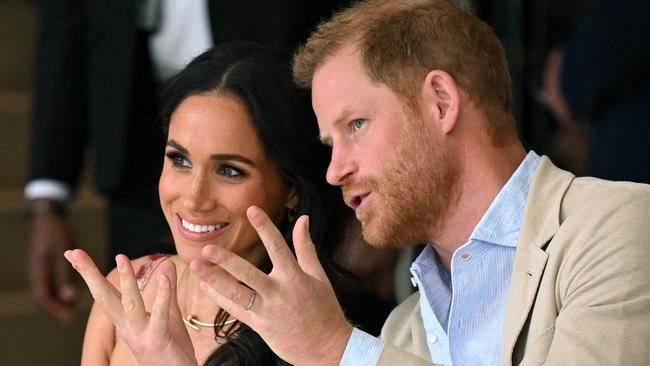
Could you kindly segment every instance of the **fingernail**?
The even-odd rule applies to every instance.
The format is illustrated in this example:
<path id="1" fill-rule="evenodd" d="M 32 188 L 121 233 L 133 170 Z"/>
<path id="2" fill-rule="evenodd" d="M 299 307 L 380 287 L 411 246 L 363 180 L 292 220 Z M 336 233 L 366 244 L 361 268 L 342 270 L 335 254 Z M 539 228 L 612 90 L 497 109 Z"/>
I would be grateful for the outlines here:
<path id="1" fill-rule="evenodd" d="M 305 225 L 305 229 L 308 234 L 309 232 L 309 216 L 306 216 Z"/>
<path id="2" fill-rule="evenodd" d="M 259 225 L 260 223 L 258 222 L 261 215 L 261 209 L 255 206 L 250 206 L 247 211 L 247 215 L 250 222 L 254 225 Z"/>

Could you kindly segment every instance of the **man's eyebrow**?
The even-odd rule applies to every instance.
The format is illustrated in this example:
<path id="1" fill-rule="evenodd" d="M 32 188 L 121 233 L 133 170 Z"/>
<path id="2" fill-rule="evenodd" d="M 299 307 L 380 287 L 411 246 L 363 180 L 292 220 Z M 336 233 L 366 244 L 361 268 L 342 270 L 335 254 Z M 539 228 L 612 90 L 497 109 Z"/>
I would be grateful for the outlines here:
<path id="1" fill-rule="evenodd" d="M 322 144 L 329 146 L 331 146 L 332 142 L 331 136 L 326 134 L 319 133 L 318 138 Z"/>
<path id="2" fill-rule="evenodd" d="M 239 154 L 214 154 L 209 157 L 213 160 L 224 161 L 237 161 L 254 167 L 255 163 L 248 158 Z M 183 154 L 189 157 L 190 156 L 189 151 L 173 139 L 167 142 L 167 146 L 173 147 Z"/>

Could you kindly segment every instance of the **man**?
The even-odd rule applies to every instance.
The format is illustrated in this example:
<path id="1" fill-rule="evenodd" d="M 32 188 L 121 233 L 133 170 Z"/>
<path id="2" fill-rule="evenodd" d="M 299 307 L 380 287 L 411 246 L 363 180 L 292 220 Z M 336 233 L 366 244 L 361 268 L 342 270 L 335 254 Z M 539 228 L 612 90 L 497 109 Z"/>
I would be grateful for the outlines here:
<path id="1" fill-rule="evenodd" d="M 341 187 L 346 200 L 362 223 L 365 240 L 377 246 L 402 246 L 422 242 L 430 243 L 411 269 L 419 292 L 398 307 L 385 324 L 381 341 L 354 330 L 341 313 L 308 245 L 296 245 L 297 265 L 289 256 L 266 218 L 255 208 L 249 212 L 274 261 L 274 270 L 269 276 L 253 271 L 222 248 L 205 248 L 206 258 L 220 265 L 216 269 L 194 264 L 212 286 L 211 295 L 234 316 L 255 328 L 277 353 L 293 364 L 394 364 L 406 362 L 414 364 L 487 365 L 647 364 L 650 360 L 650 287 L 646 281 L 650 273 L 650 231 L 646 222 L 650 214 L 650 189 L 645 185 L 576 178 L 533 152 L 526 154 L 515 132 L 511 110 L 510 83 L 504 51 L 492 31 L 468 11 L 443 0 L 399 1 L 380 0 L 361 3 L 321 25 L 295 57 L 294 71 L 298 81 L 312 87 L 312 99 L 324 143 L 333 147 L 327 180 Z M 254 290 L 238 285 L 221 267 Z"/>
<path id="2" fill-rule="evenodd" d="M 84 157 L 94 153 L 94 184 L 108 202 L 109 256 L 124 252 L 132 258 L 155 252 L 174 250 L 166 242 L 169 235 L 167 225 L 161 212 L 157 194 L 157 183 L 163 159 L 164 136 L 156 118 L 158 108 L 155 99 L 158 84 L 178 70 L 194 56 L 215 43 L 246 40 L 292 49 L 306 38 L 313 25 L 341 5 L 342 1 L 312 1 L 285 0 L 277 2 L 200 0 L 139 0 L 92 1 L 59 0 L 41 2 L 39 10 L 41 25 L 37 49 L 34 116 L 30 149 L 30 181 L 24 190 L 30 209 L 29 275 L 35 298 L 44 309 L 61 320 L 71 320 L 71 308 L 77 289 L 72 283 L 68 265 L 61 256 L 65 249 L 76 247 L 73 230 L 64 208 L 76 191 Z"/>
<path id="3" fill-rule="evenodd" d="M 511 111 L 510 82 L 504 52 L 492 30 L 468 11 L 444 0 L 380 0 L 361 2 L 321 25 L 295 57 L 294 72 L 299 83 L 312 86 L 312 100 L 323 142 L 333 147 L 327 180 L 341 187 L 346 201 L 361 222 L 365 239 L 375 246 L 384 247 L 429 243 L 410 269 L 419 291 L 399 306 L 387 320 L 380 340 L 355 329 L 344 316 L 310 242 L 308 217 L 301 217 L 294 232 L 295 259 L 271 221 L 259 208 L 249 207 L 248 218 L 263 240 L 274 266 L 267 276 L 224 248 L 207 246 L 202 250 L 206 261 L 193 261 L 190 269 L 204 280 L 203 290 L 234 317 L 254 328 L 277 354 L 294 365 L 514 365 L 644 365 L 650 363 L 650 242 L 650 188 L 646 185 L 574 177 L 533 152 L 526 153 L 516 135 Z M 73 261 L 108 312 L 127 325 L 130 315 L 96 272 L 80 259 Z M 172 347 L 176 340 L 161 323 L 178 321 L 178 311 L 169 311 L 169 285 L 158 291 L 161 307 L 154 309 L 148 326 Z"/>

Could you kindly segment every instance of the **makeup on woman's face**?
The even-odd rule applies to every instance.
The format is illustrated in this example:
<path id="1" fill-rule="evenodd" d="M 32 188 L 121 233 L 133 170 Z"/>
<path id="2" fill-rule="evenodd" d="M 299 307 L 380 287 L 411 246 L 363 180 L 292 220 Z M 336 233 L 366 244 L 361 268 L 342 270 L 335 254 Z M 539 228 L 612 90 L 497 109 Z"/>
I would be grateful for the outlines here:
<path id="1" fill-rule="evenodd" d="M 161 206 L 170 227 L 179 256 L 187 262 L 201 257 L 201 248 L 210 243 L 226 248 L 257 265 L 266 255 L 258 235 L 245 217 L 247 208 L 254 205 L 264 209 L 276 223 L 285 216 L 286 208 L 295 192 L 285 183 L 275 165 L 267 156 L 258 137 L 248 110 L 236 97 L 222 94 L 212 93 L 187 97 L 177 108 L 171 118 L 163 168 L 159 183 L 159 190 Z"/>

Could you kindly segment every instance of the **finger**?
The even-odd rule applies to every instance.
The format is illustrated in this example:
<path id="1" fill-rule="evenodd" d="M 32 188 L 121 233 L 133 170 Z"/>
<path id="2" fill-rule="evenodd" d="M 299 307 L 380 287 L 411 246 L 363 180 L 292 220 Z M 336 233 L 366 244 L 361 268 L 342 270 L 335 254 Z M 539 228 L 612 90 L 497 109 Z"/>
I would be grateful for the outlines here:
<path id="1" fill-rule="evenodd" d="M 57 297 L 56 297 L 49 294 L 41 296 L 37 295 L 37 301 L 39 306 L 47 313 L 55 317 L 56 319 L 65 324 L 69 324 L 73 318 L 73 312 L 68 303 L 61 302 Z"/>
<path id="2" fill-rule="evenodd" d="M 77 249 L 65 251 L 64 256 L 80 274 L 87 285 L 93 297 L 116 326 L 120 325 L 124 317 L 119 291 L 101 274 L 92 260 L 83 250 Z"/>
<path id="3" fill-rule="evenodd" d="M 303 214 L 296 222 L 293 232 L 293 242 L 297 260 L 300 267 L 304 272 L 324 282 L 329 282 L 326 274 L 320 262 L 314 245 L 309 234 L 309 217 Z"/>
<path id="4" fill-rule="evenodd" d="M 213 290 L 208 294 L 216 293 L 242 308 L 245 308 L 249 303 L 254 290 L 240 283 L 235 277 L 219 266 L 212 266 L 205 262 L 195 260 L 190 263 L 190 269 L 205 283 Z M 211 297 L 212 300 L 216 302 L 216 297 Z M 247 261 L 246 264 L 250 265 Z M 257 292 L 261 292 L 262 289 Z M 262 297 L 259 294 L 257 296 Z"/>
<path id="5" fill-rule="evenodd" d="M 156 295 L 152 309 L 151 314 L 150 328 L 157 337 L 161 337 L 167 334 L 170 311 L 171 287 L 170 283 L 171 283 L 170 279 L 164 274 L 160 274 L 158 278 L 158 282 L 156 290 Z"/>
<path id="6" fill-rule="evenodd" d="M 246 260 L 235 254 L 225 249 L 212 245 L 208 245 L 203 248 L 202 253 L 203 257 L 211 262 L 216 264 L 227 272 L 233 277 L 250 287 L 257 290 L 262 291 L 271 285 L 271 281 L 268 279 L 268 275 Z M 215 266 L 202 267 L 208 275 L 222 277 L 222 272 L 217 270 L 210 272 L 210 268 Z M 207 276 L 206 280 L 211 283 L 215 282 L 219 282 L 219 278 L 215 279 Z"/>
<path id="7" fill-rule="evenodd" d="M 182 317 L 182 316 L 178 302 L 177 293 L 177 274 L 176 267 L 173 261 L 169 260 L 161 263 L 159 269 L 163 275 L 167 277 L 170 283 L 170 301 L 169 312 L 170 316 L 177 317 L 179 321 Z"/>
<path id="8" fill-rule="evenodd" d="M 140 332 L 145 328 L 146 322 L 146 312 L 140 291 L 137 284 L 131 263 L 125 255 L 120 254 L 115 257 L 120 280 L 121 294 L 121 301 L 125 317 L 131 329 Z"/>
<path id="9" fill-rule="evenodd" d="M 232 301 L 218 292 L 207 283 L 202 281 L 199 286 L 202 292 L 222 309 L 236 319 L 250 326 L 254 329 L 256 329 L 255 323 L 256 315 L 253 308 L 247 310 L 242 306 Z M 256 297 L 254 307 L 260 306 L 261 299 Z"/>
<path id="10" fill-rule="evenodd" d="M 282 272 L 290 271 L 294 272 L 298 270 L 298 266 L 293 254 L 289 248 L 282 235 L 264 211 L 257 207 L 252 206 L 247 209 L 248 219 L 257 232 L 265 247 L 273 265 L 274 269 L 281 269 Z"/>

